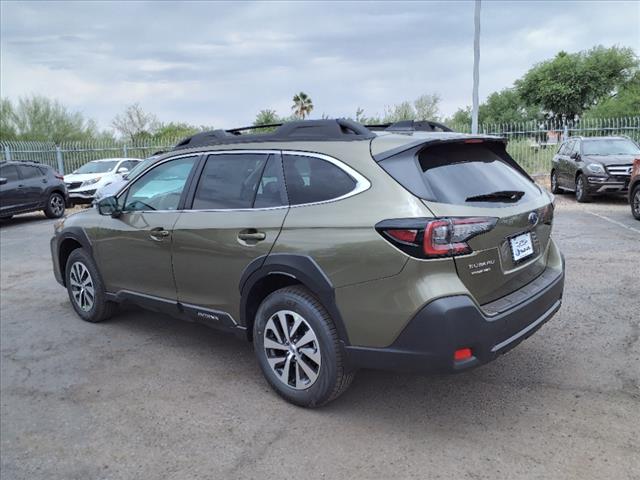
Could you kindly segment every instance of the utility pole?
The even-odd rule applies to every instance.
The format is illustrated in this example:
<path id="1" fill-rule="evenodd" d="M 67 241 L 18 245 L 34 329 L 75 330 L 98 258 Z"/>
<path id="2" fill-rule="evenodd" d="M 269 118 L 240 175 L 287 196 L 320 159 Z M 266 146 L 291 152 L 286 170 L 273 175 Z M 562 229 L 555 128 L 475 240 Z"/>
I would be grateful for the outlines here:
<path id="1" fill-rule="evenodd" d="M 472 127 L 471 125 L 472 134 L 478 134 L 478 120 L 479 98 L 478 87 L 479 89 L 479 71 L 480 49 L 480 14 L 481 0 L 475 0 L 474 17 L 474 54 L 473 77 L 472 109 Z"/>

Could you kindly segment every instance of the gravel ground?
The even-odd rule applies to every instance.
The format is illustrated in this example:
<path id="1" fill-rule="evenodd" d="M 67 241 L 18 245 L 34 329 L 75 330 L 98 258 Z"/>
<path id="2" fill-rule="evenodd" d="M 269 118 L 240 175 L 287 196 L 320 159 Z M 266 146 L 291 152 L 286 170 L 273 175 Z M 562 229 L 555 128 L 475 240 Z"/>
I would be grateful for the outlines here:
<path id="1" fill-rule="evenodd" d="M 512 478 L 640 479 L 640 314 L 640 223 L 634 220 L 625 201 L 612 199 L 579 206 L 568 196 L 558 196 L 555 237 L 567 259 L 565 302 L 559 313 L 534 336 L 490 365 L 455 376 L 421 376 L 361 371 L 347 394 L 320 411 L 291 407 L 272 392 L 258 370 L 250 345 L 202 326 L 136 310 L 127 310 L 109 322 L 97 325 L 81 322 L 73 312 L 64 290 L 53 279 L 48 245 L 54 223 L 37 214 L 18 217 L 0 226 L 1 479 L 113 479 L 356 478 L 477 479 Z"/>

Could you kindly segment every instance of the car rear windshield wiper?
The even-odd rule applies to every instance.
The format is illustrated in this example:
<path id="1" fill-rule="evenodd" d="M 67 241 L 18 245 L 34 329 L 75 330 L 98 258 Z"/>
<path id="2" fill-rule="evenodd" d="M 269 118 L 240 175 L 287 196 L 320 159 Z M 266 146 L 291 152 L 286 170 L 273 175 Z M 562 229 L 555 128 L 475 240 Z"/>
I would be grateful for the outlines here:
<path id="1" fill-rule="evenodd" d="M 524 191 L 504 190 L 473 196 L 466 198 L 466 202 L 480 202 L 484 201 L 491 202 L 516 202 L 521 199 L 524 194 Z"/>

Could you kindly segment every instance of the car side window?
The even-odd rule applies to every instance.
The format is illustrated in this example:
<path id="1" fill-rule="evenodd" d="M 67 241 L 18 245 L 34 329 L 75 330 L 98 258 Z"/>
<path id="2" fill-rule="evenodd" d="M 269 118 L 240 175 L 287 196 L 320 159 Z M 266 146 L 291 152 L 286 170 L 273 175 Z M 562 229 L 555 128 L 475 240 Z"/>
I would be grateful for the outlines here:
<path id="1" fill-rule="evenodd" d="M 575 141 L 573 140 L 571 140 L 567 142 L 563 155 L 569 156 L 571 154 Z"/>
<path id="2" fill-rule="evenodd" d="M 298 205 L 325 201 L 337 198 L 347 194 L 356 188 L 356 181 L 348 174 L 337 166 L 327 161 L 314 157 L 294 155 L 285 155 L 283 159 L 284 171 L 287 190 L 290 205 Z"/>
<path id="3" fill-rule="evenodd" d="M 225 153 L 209 155 L 199 180 L 195 193 L 192 208 L 197 210 L 208 209 L 230 209 L 251 208 L 268 159 L 269 155 L 260 153 Z"/>
<path id="4" fill-rule="evenodd" d="M 288 204 L 284 183 L 282 168 L 279 158 L 275 155 L 271 155 L 265 168 L 258 186 L 254 203 L 254 208 L 265 208 L 281 206 Z"/>
<path id="5" fill-rule="evenodd" d="M 127 191 L 123 203 L 123 211 L 177 210 L 187 180 L 198 156 L 192 156 L 167 161 L 150 170 L 136 180 Z"/>
<path id="6" fill-rule="evenodd" d="M 17 168 L 13 165 L 5 165 L 7 166 L 2 166 L 0 169 L 0 177 L 2 178 L 6 178 L 8 182 L 18 181 L 19 177 L 19 176 Z"/>
<path id="7" fill-rule="evenodd" d="M 38 178 L 42 176 L 40 170 L 35 167 L 31 166 L 22 166 L 22 165 L 18 167 L 20 171 L 20 173 L 23 179 L 27 179 Z"/>
<path id="8" fill-rule="evenodd" d="M 136 166 L 139 162 L 133 161 L 124 161 L 126 162 L 122 162 L 118 168 L 118 170 L 122 168 L 125 168 L 130 171 L 132 168 Z"/>

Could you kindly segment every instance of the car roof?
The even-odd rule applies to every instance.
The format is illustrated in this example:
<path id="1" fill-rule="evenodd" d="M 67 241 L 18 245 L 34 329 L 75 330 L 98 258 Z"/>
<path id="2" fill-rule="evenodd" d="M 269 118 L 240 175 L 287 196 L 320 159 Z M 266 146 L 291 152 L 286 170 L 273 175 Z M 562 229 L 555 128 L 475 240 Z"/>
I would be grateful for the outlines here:
<path id="1" fill-rule="evenodd" d="M 111 161 L 124 161 L 122 160 L 131 161 L 141 161 L 141 159 L 137 158 L 131 158 L 124 157 L 120 158 L 108 158 L 93 160 L 87 163 L 93 163 Z"/>
<path id="2" fill-rule="evenodd" d="M 44 164 L 36 161 L 24 160 L 26 161 L 15 160 L 9 161 L 3 160 L 1 161 L 0 162 L 0 166 L 9 165 L 21 165 L 36 166 L 40 167 L 53 168 L 46 164 Z"/>

